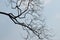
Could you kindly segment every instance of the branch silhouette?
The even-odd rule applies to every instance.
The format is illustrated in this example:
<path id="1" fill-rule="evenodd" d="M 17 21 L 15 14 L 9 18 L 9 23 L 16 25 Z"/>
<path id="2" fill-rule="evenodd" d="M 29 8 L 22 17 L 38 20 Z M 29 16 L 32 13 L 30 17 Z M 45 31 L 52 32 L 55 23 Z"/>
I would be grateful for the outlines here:
<path id="1" fill-rule="evenodd" d="M 2 14 L 8 16 L 12 21 L 14 24 L 21 25 L 22 26 L 23 30 L 26 30 L 27 31 L 27 37 L 25 38 L 27 40 L 29 39 L 29 36 L 30 38 L 37 37 L 36 39 L 38 38 L 38 40 L 49 39 L 49 36 L 51 36 L 51 35 L 48 35 L 48 33 L 46 34 L 46 32 L 45 31 L 47 31 L 47 29 L 45 28 L 46 26 L 45 26 L 45 19 L 41 17 L 42 15 L 41 15 L 41 11 L 43 9 L 43 3 L 40 0 L 28 0 L 28 1 L 27 0 L 10 0 L 11 8 L 17 10 L 17 13 L 16 14 L 19 14 L 16 16 L 13 13 L 2 12 L 0 11 L 0 14 Z M 24 20 L 24 22 L 22 22 L 17 19 L 18 17 L 20 20 L 23 19 Z M 32 37 L 30 34 L 32 32 L 32 34 L 35 35 Z M 22 18 L 21 16 L 23 16 Z M 27 23 L 26 21 L 28 21 Z M 29 18 L 31 18 L 29 19 Z M 30 32 L 30 31 L 32 31 Z M 24 19 L 25 19 L 25 20 Z"/>

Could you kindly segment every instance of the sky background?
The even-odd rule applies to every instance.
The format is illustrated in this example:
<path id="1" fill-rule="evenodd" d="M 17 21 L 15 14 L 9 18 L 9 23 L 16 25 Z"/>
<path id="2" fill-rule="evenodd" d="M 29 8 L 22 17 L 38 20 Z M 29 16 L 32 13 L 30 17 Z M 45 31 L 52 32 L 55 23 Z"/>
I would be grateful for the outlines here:
<path id="1" fill-rule="evenodd" d="M 55 36 L 53 38 L 52 36 L 53 40 L 60 40 L 60 7 L 59 3 L 60 5 L 60 0 L 45 0 L 44 8 L 43 13 L 46 17 L 46 24 L 47 24 L 49 28 L 52 28 L 50 29 Z M 20 26 L 14 24 L 9 18 L 9 17 L 2 15 L 0 15 L 0 40 L 22 40 L 21 33 L 22 35 L 22 28 L 21 30 Z M 0 0 L 0 11 L 9 12 L 15 12 L 13 11 L 12 11 L 10 7 L 6 6 L 7 0 Z M 7 3 L 7 5 L 8 5 L 8 4 Z M 17 28 L 17 26 L 18 26 L 18 27 Z"/>

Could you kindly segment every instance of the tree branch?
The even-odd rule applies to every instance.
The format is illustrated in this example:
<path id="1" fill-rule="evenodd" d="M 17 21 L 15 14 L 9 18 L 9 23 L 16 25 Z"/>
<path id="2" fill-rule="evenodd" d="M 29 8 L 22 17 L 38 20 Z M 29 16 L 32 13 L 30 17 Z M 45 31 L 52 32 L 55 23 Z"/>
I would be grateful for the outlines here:
<path id="1" fill-rule="evenodd" d="M 40 38 L 39 35 L 38 36 L 39 33 L 31 28 L 30 29 L 29 25 L 24 24 L 26 23 L 20 23 L 19 20 L 18 22 L 16 18 L 14 18 L 15 16 L 11 13 L 0 12 L 0 14 L 6 15 L 7 16 L 16 24 L 26 27 L 30 30 L 39 38 Z M 38 34 L 37 34 L 37 33 L 38 33 Z"/>

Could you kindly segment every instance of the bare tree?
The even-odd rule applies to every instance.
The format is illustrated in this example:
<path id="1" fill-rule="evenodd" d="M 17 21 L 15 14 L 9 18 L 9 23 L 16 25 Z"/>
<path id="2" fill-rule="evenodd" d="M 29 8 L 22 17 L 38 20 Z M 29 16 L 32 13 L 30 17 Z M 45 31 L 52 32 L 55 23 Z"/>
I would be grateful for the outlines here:
<path id="1" fill-rule="evenodd" d="M 45 23 L 46 25 L 45 20 L 46 19 L 42 18 L 41 12 L 42 14 L 41 10 L 43 9 L 43 2 L 40 0 L 8 0 L 8 1 L 10 4 L 11 8 L 17 11 L 16 13 L 17 15 L 12 14 L 14 13 L 2 12 L 0 10 L 0 14 L 2 14 L 8 16 L 15 24 L 20 25 L 21 25 L 22 29 L 26 31 L 27 33 L 26 38 L 25 36 L 25 40 L 33 40 L 34 37 L 34 40 L 36 39 L 39 40 L 49 39 L 48 35 L 49 37 L 50 35 L 49 36 L 46 28 L 44 27 L 46 27 Z M 19 22 L 19 20 L 20 20 L 20 21 Z"/>

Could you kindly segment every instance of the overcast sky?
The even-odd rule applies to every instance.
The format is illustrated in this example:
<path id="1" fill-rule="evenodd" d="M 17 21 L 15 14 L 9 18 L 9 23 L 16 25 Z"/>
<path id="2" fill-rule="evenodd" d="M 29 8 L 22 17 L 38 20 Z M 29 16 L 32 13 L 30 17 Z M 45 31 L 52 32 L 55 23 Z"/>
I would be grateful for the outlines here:
<path id="1" fill-rule="evenodd" d="M 53 40 L 60 40 L 60 7 L 59 3 L 60 5 L 60 0 L 45 0 L 45 2 L 44 6 L 45 6 L 43 11 L 45 16 L 46 16 L 46 24 L 47 24 L 49 28 L 52 28 L 50 29 L 54 31 L 52 33 L 56 35 L 53 37 L 52 36 Z M 19 30 L 22 29 L 17 25 L 14 24 L 7 16 L 1 15 L 0 16 L 0 40 L 22 40 L 20 33 L 21 34 L 23 34 L 19 32 L 23 32 Z M 5 0 L 0 0 L 0 11 L 11 12 L 12 12 L 12 10 L 8 7 L 6 5 L 7 2 L 5 3 L 4 4 Z M 7 3 L 7 5 L 8 5 L 8 4 Z M 13 12 L 14 12 L 15 11 L 13 11 Z M 18 27 L 17 28 L 17 26 L 18 26 Z"/>

